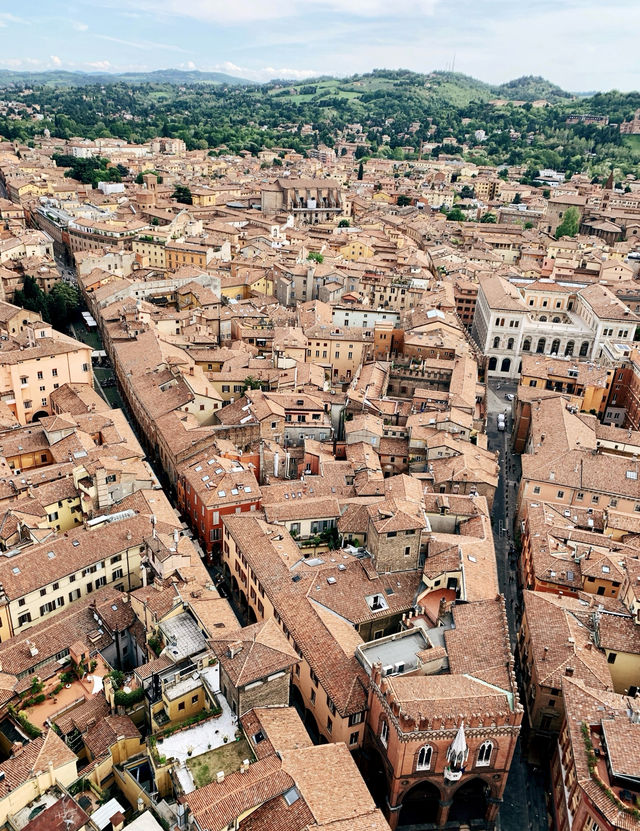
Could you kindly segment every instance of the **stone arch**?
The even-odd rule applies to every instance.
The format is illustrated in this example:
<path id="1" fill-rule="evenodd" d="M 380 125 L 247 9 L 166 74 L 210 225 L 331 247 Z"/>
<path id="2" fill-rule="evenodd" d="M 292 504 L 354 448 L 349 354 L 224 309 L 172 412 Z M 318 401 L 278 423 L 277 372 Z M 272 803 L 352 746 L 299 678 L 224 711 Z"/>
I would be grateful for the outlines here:
<path id="1" fill-rule="evenodd" d="M 554 354 L 558 355 L 560 351 L 560 339 L 555 338 L 552 342 L 551 351 L 552 354 Z"/>
<path id="2" fill-rule="evenodd" d="M 510 371 L 511 363 L 511 359 L 509 358 L 505 358 L 502 360 L 501 367 L 501 372 L 508 372 Z"/>
<path id="3" fill-rule="evenodd" d="M 573 340 L 569 340 L 566 345 L 564 354 L 566 355 L 564 356 L 572 356 L 574 352 L 575 347 L 575 343 Z"/>
<path id="4" fill-rule="evenodd" d="M 546 339 L 541 337 L 538 341 L 536 352 L 539 354 L 543 354 L 545 350 L 546 344 Z"/>
<path id="5" fill-rule="evenodd" d="M 588 353 L 589 349 L 589 342 L 587 341 L 583 341 L 580 347 L 579 357 L 586 357 Z"/>
<path id="6" fill-rule="evenodd" d="M 513 350 L 515 342 L 515 339 L 512 337 L 508 339 L 507 346 L 507 350 Z"/>
<path id="7" fill-rule="evenodd" d="M 399 817 L 399 825 L 423 825 L 436 824 L 438 818 L 439 806 L 441 795 L 440 791 L 434 783 L 428 780 L 423 780 L 412 787 L 404 794 Z"/>
<path id="8" fill-rule="evenodd" d="M 491 793 L 491 787 L 480 776 L 465 781 L 453 794 L 451 807 L 449 811 L 448 820 L 452 822 L 468 822 L 485 819 L 489 803 L 489 797 Z"/>
<path id="9" fill-rule="evenodd" d="M 497 350 L 500 346 L 500 338 L 501 337 L 497 336 L 493 338 L 493 344 L 492 348 Z"/>
<path id="10" fill-rule="evenodd" d="M 525 338 L 523 342 L 522 351 L 526 352 L 530 352 L 531 350 L 531 338 L 527 337 L 528 338 Z"/>
<path id="11" fill-rule="evenodd" d="M 49 416 L 48 412 L 44 410 L 39 410 L 33 415 L 31 421 L 34 422 L 32 423 L 39 422 L 41 418 L 45 418 Z"/>
<path id="12" fill-rule="evenodd" d="M 494 356 L 492 356 L 489 361 L 488 368 L 489 371 L 495 371 L 497 366 L 497 358 Z"/>

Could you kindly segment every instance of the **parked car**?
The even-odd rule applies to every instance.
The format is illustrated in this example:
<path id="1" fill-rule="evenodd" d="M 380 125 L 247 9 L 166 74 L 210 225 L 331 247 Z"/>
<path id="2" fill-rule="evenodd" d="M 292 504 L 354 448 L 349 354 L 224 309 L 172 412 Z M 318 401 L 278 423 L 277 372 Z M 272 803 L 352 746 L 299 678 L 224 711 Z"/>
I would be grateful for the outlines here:
<path id="1" fill-rule="evenodd" d="M 497 426 L 499 431 L 503 432 L 506 428 L 505 422 L 503 421 L 499 421 Z"/>
<path id="2" fill-rule="evenodd" d="M 514 394 L 509 393 L 505 393 L 505 399 L 509 401 L 513 401 L 515 397 Z"/>

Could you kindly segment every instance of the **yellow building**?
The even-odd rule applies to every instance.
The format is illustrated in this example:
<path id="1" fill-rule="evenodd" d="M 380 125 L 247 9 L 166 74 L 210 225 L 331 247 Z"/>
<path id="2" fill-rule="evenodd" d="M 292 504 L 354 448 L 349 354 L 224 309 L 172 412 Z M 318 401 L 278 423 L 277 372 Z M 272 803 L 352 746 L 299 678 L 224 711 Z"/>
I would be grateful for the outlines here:
<path id="1" fill-rule="evenodd" d="M 140 259 L 141 264 L 147 267 L 163 269 L 167 268 L 166 263 L 165 249 L 166 241 L 150 235 L 146 235 L 133 240 L 132 245 L 132 250 Z"/>
<path id="2" fill-rule="evenodd" d="M 305 330 L 308 342 L 306 362 L 318 364 L 330 372 L 331 380 L 339 382 L 350 381 L 355 375 L 359 367 L 368 360 L 373 351 L 373 330 L 369 330 L 358 327 L 337 327 L 313 326 Z"/>

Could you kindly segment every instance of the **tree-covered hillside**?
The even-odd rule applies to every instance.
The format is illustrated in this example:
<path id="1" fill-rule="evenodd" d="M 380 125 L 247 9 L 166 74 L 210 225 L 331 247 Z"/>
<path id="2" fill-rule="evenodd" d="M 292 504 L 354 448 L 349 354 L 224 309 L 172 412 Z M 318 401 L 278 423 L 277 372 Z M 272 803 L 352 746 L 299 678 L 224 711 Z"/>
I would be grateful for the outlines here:
<path id="1" fill-rule="evenodd" d="M 524 164 L 533 168 L 552 167 L 570 172 L 587 169 L 601 177 L 614 165 L 620 176 L 630 172 L 640 176 L 638 144 L 620 135 L 618 125 L 640 107 L 640 93 L 599 93 L 591 97 L 574 97 L 539 77 L 521 78 L 500 86 L 491 86 L 461 74 L 437 72 L 424 75 L 407 71 L 378 70 L 344 79 L 320 78 L 300 83 L 276 81 L 261 85 L 182 83 L 103 83 L 80 87 L 43 85 L 15 86 L 4 96 L 14 102 L 0 119 L 0 135 L 26 141 L 47 126 L 53 136 L 119 137 L 141 143 L 156 135 L 181 137 L 190 149 L 209 148 L 213 152 L 257 151 L 266 147 L 286 147 L 303 151 L 321 142 L 332 147 L 338 138 L 353 139 L 351 124 L 360 123 L 369 143 L 367 153 L 396 159 L 415 158 L 421 146 L 434 156 L 446 151 L 486 164 Z M 609 126 L 565 123 L 569 113 L 595 113 L 609 116 Z M 45 116 L 44 122 L 31 119 L 34 106 Z M 300 127 L 310 123 L 314 132 L 303 135 Z M 483 141 L 475 137 L 480 129 L 486 134 Z M 542 98 L 548 106 L 532 106 Z"/>

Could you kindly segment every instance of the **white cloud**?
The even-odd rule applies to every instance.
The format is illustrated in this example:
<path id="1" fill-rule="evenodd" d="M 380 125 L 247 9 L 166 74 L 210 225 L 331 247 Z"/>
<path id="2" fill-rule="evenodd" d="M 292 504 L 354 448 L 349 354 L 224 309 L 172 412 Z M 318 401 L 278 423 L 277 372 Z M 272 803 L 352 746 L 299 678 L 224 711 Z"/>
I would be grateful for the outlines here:
<path id="1" fill-rule="evenodd" d="M 231 24 L 296 17 L 301 17 L 310 12 L 322 12 L 366 18 L 399 17 L 411 17 L 417 15 L 432 15 L 440 0 L 397 0 L 391 5 L 388 0 L 350 0 L 345 4 L 344 0 L 237 0 L 233 4 L 222 0 L 138 0 L 138 6 L 154 13 L 185 18 L 192 18 L 205 22 Z"/>
<path id="2" fill-rule="evenodd" d="M 112 64 L 107 60 L 100 61 L 88 62 L 86 64 L 87 67 L 92 69 L 104 71 L 108 71 L 112 68 Z"/>
<path id="3" fill-rule="evenodd" d="M 280 78 L 296 80 L 302 80 L 317 76 L 321 74 L 327 74 L 314 69 L 298 69 L 283 67 L 277 68 L 269 66 L 256 69 L 240 66 L 230 61 L 226 61 L 211 67 L 210 71 L 219 72 L 241 77 L 246 79 L 260 82 L 269 80 L 275 78 Z"/>
<path id="4" fill-rule="evenodd" d="M 55 66 L 58 67 L 62 65 L 62 61 L 59 57 L 55 55 L 51 55 L 50 58 L 51 63 Z"/>
<path id="5" fill-rule="evenodd" d="M 94 37 L 107 41 L 141 50 L 153 50 L 158 49 L 176 52 L 185 53 L 187 50 L 172 44 L 154 42 L 152 41 L 134 41 L 113 37 L 106 35 L 98 34 Z"/>
<path id="6" fill-rule="evenodd" d="M 0 13 L 0 22 L 3 27 L 7 23 L 13 23 L 25 25 L 30 25 L 29 21 L 23 18 L 18 17 L 10 13 Z"/>
<path id="7" fill-rule="evenodd" d="M 90 28 L 89 27 L 88 25 L 82 22 L 78 21 L 73 21 L 72 23 L 72 27 L 75 31 L 82 32 L 86 31 Z"/>

